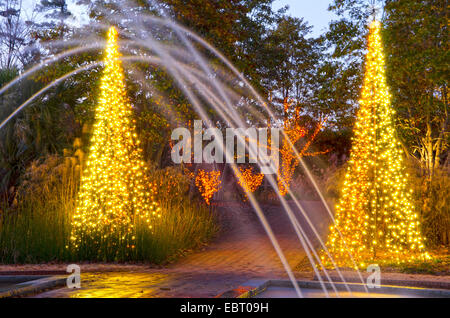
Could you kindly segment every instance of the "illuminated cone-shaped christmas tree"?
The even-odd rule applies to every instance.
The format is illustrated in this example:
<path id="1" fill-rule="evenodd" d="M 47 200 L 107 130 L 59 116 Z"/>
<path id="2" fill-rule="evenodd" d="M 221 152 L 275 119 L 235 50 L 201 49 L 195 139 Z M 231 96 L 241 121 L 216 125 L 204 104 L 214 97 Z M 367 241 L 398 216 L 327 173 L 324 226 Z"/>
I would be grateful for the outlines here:
<path id="1" fill-rule="evenodd" d="M 419 229 L 418 215 L 412 204 L 411 191 L 407 185 L 407 175 L 404 170 L 403 154 L 394 127 L 394 112 L 390 104 L 390 94 L 386 83 L 384 59 L 380 31 L 380 23 L 375 21 L 370 24 L 368 40 L 368 52 L 366 56 L 366 68 L 354 133 L 350 158 L 335 216 L 336 225 L 331 227 L 327 242 L 327 247 L 338 265 L 353 265 L 349 252 L 353 256 L 357 266 L 365 266 L 369 262 L 402 262 L 429 258 L 424 249 L 423 239 Z M 324 262 L 329 263 L 326 254 L 322 255 Z"/>
<path id="2" fill-rule="evenodd" d="M 146 169 L 136 131 L 132 107 L 127 98 L 124 75 L 117 42 L 117 30 L 112 26 L 108 32 L 108 40 L 105 54 L 103 75 L 101 79 L 100 94 L 95 113 L 95 122 L 91 139 L 90 149 L 81 180 L 81 185 L 76 209 L 72 223 L 72 234 L 71 239 L 74 247 L 81 249 L 85 246 L 101 249 L 106 248 L 111 255 L 119 247 L 133 248 L 136 224 L 140 222 L 147 224 L 151 229 L 151 219 L 155 216 L 159 216 L 159 209 L 152 199 L 152 194 L 148 192 L 148 183 L 146 179 Z"/>

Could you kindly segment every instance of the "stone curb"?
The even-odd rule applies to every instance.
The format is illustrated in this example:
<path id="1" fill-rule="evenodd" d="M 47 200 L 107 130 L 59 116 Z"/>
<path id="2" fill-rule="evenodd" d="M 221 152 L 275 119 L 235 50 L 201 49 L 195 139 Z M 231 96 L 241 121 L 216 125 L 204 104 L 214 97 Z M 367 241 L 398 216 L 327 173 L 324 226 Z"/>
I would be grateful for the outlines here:
<path id="1" fill-rule="evenodd" d="M 445 282 L 425 280 L 419 280 L 397 279 L 383 279 L 382 277 L 381 282 L 382 285 L 392 285 L 410 287 L 426 288 L 439 289 L 443 289 L 450 290 L 450 282 Z M 344 276 L 347 283 L 360 283 L 360 279 L 352 277 L 350 278 Z M 337 282 L 341 283 L 343 282 L 341 278 L 337 277 L 329 276 L 333 282 Z M 315 276 L 313 281 L 318 281 L 317 277 Z"/>
<path id="2" fill-rule="evenodd" d="M 11 270 L 9 271 L 0 271 L 0 279 L 5 276 L 48 276 L 63 275 L 67 275 L 67 271 L 63 270 L 17 270 L 15 271 Z"/>
<path id="3" fill-rule="evenodd" d="M 405 287 L 382 285 L 381 287 L 374 290 L 374 293 L 399 294 L 411 294 L 427 298 L 433 297 L 444 298 L 450 298 L 450 290 L 442 289 L 430 289 L 414 287 Z M 267 288 L 272 286 L 277 287 L 292 287 L 291 281 L 274 279 L 272 280 L 251 280 L 243 285 L 251 289 L 233 297 L 237 298 L 251 298 L 265 291 Z M 321 289 L 321 284 L 317 281 L 297 281 L 300 288 Z M 347 283 L 353 292 L 366 292 L 365 284 Z M 346 291 L 347 289 L 344 283 L 333 283 L 338 291 Z M 234 290 L 223 293 L 224 294 L 217 296 L 221 298 L 230 296 Z M 327 289 L 331 289 L 331 284 L 328 282 L 324 282 Z"/>
<path id="4" fill-rule="evenodd" d="M 0 292 L 0 298 L 22 297 L 27 295 L 39 293 L 45 290 L 54 288 L 59 287 L 65 286 L 67 278 L 66 276 L 54 276 L 50 277 L 39 278 L 34 280 L 30 280 L 17 284 L 16 288 L 4 292 Z M 11 282 L 24 279 L 26 277 L 30 278 L 33 276 L 20 275 L 22 276 L 0 276 L 0 281 L 5 282 Z"/>

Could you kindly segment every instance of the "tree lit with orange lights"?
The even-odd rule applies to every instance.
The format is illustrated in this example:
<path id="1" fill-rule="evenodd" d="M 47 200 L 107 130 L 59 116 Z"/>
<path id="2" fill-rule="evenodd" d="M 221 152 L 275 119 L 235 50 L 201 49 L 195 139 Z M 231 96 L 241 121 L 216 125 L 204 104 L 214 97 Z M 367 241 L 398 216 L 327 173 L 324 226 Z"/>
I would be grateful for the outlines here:
<path id="1" fill-rule="evenodd" d="M 381 26 L 377 20 L 370 24 L 368 40 L 368 51 L 366 57 L 366 68 L 354 133 L 350 158 L 335 216 L 336 225 L 331 227 L 327 242 L 327 246 L 337 265 L 345 266 L 354 265 L 349 253 L 353 256 L 357 266 L 364 267 L 368 265 L 367 261 L 388 262 L 397 263 L 428 259 L 429 255 L 425 250 L 423 237 L 420 232 L 420 226 L 417 213 L 412 203 L 411 190 L 407 184 L 403 155 L 394 127 L 394 112 L 390 104 L 390 96 L 385 77 L 385 65 L 380 32 Z M 324 253 L 321 257 L 325 264 L 329 264 L 327 257 Z"/>
<path id="2" fill-rule="evenodd" d="M 306 130 L 298 124 L 299 108 L 296 108 L 295 115 L 292 119 L 289 117 L 288 112 L 292 102 L 288 102 L 287 98 L 284 99 L 284 109 L 285 117 L 283 125 L 283 128 L 287 138 L 289 138 L 289 141 L 285 139 L 282 144 L 280 151 L 281 160 L 277 175 L 278 189 L 279 193 L 283 196 L 287 194 L 289 190 L 291 180 L 295 170 L 299 163 L 295 153 L 291 144 L 295 145 L 298 140 L 306 135 Z"/>
<path id="3" fill-rule="evenodd" d="M 137 224 L 141 222 L 151 229 L 153 217 L 160 217 L 160 210 L 153 198 L 146 175 L 146 169 L 136 130 L 132 107 L 127 97 L 124 76 L 117 40 L 117 30 L 112 26 L 107 33 L 108 40 L 105 53 L 103 75 L 101 79 L 99 100 L 95 112 L 95 122 L 90 142 L 89 154 L 83 172 L 76 210 L 72 222 L 72 231 L 71 240 L 74 248 L 83 249 L 84 244 L 106 247 L 113 253 L 116 246 L 125 244 L 130 248 L 134 248 L 135 230 Z"/>
<path id="4" fill-rule="evenodd" d="M 240 167 L 239 166 L 239 171 L 237 175 L 238 177 L 238 184 L 243 188 L 245 192 L 253 193 L 254 192 L 258 189 L 262 182 L 265 176 L 261 173 L 253 173 L 253 168 L 251 167 L 246 168 Z"/>
<path id="5" fill-rule="evenodd" d="M 210 201 L 216 192 L 220 191 L 221 185 L 221 181 L 220 177 L 222 172 L 215 170 L 208 172 L 202 169 L 200 169 L 195 179 L 195 183 L 200 193 L 205 201 L 207 205 L 210 205 Z"/>
<path id="6" fill-rule="evenodd" d="M 288 101 L 285 97 L 284 106 L 285 117 L 283 127 L 285 135 L 280 151 L 280 163 L 277 176 L 278 190 L 281 196 L 285 196 L 289 191 L 294 173 L 296 168 L 300 162 L 294 149 L 296 144 L 299 140 L 307 135 L 306 129 L 299 124 L 300 120 L 300 108 L 296 107 L 292 118 L 289 114 L 289 109 L 293 103 Z M 320 121 L 313 132 L 308 137 L 308 139 L 298 152 L 299 157 L 307 157 L 316 156 L 327 153 L 329 150 L 314 152 L 307 152 L 310 147 L 325 123 L 326 119 Z"/>

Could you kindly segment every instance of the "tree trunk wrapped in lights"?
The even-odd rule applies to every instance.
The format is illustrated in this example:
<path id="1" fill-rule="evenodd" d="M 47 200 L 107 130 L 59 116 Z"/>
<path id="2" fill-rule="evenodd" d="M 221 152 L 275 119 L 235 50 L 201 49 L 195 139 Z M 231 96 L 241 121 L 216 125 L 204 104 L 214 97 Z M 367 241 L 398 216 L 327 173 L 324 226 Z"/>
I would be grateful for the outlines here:
<path id="1" fill-rule="evenodd" d="M 108 40 L 105 54 L 103 75 L 101 79 L 100 94 L 95 113 L 95 122 L 88 156 L 82 176 L 77 206 L 72 222 L 72 231 L 71 240 L 74 247 L 79 250 L 85 250 L 87 246 L 96 253 L 95 249 L 107 249 L 107 255 L 114 255 L 116 250 L 134 249 L 135 231 L 138 225 L 143 223 L 145 228 L 151 228 L 151 218 L 160 216 L 159 209 L 153 199 L 146 175 L 146 169 L 136 130 L 132 107 L 127 97 L 124 74 L 117 42 L 117 30 L 112 26 L 108 32 Z"/>
<path id="2" fill-rule="evenodd" d="M 295 170 L 299 163 L 295 153 L 290 144 L 287 140 L 284 140 L 280 151 L 281 159 L 281 163 L 279 167 L 279 172 L 277 176 L 278 186 L 279 191 L 282 196 L 285 196 L 288 192 L 290 187 L 290 183 Z M 291 129 L 285 129 L 285 132 L 289 139 L 293 145 L 302 137 L 304 137 L 306 133 L 303 127 L 295 127 Z"/>
<path id="3" fill-rule="evenodd" d="M 280 195 L 285 196 L 288 192 L 290 187 L 290 183 L 295 170 L 299 163 L 294 151 L 288 141 L 284 139 L 280 150 L 281 160 L 277 176 L 278 188 Z M 292 104 L 286 97 L 283 103 L 285 116 L 283 128 L 292 145 L 295 145 L 298 140 L 306 135 L 306 130 L 298 124 L 299 109 L 297 107 L 296 109 L 294 118 L 290 118 L 289 109 Z"/>
<path id="4" fill-rule="evenodd" d="M 354 266 L 349 254 L 353 256 L 357 266 L 363 267 L 374 261 L 381 263 L 385 262 L 398 263 L 409 261 L 429 259 L 429 255 L 425 252 L 423 239 L 419 229 L 418 215 L 412 204 L 411 191 L 407 185 L 407 180 L 400 143 L 396 135 L 394 124 L 394 112 L 390 104 L 390 94 L 386 83 L 384 58 L 380 32 L 380 23 L 375 21 L 370 24 L 368 40 L 368 52 L 366 56 L 366 70 L 361 95 L 360 106 L 355 125 L 351 153 L 340 199 L 336 207 L 335 226 L 331 226 L 327 242 L 327 246 L 337 265 L 346 266 Z M 325 264 L 331 264 L 324 252 L 322 258 Z"/>
<path id="5" fill-rule="evenodd" d="M 293 102 L 288 102 L 287 98 L 285 98 L 284 103 L 285 118 L 283 128 L 286 135 L 289 141 L 284 137 L 280 151 L 281 158 L 281 163 L 279 166 L 277 177 L 278 187 L 279 192 L 283 197 L 289 192 L 291 185 L 292 178 L 296 168 L 300 162 L 291 144 L 295 147 L 296 144 L 299 140 L 307 135 L 306 129 L 299 124 L 300 116 L 300 108 L 296 106 L 294 114 L 290 114 L 289 109 Z M 300 157 L 308 157 L 321 155 L 329 152 L 329 150 L 314 152 L 307 152 L 323 126 L 326 122 L 326 119 L 321 119 L 313 133 L 308 136 L 308 139 L 298 152 Z"/>

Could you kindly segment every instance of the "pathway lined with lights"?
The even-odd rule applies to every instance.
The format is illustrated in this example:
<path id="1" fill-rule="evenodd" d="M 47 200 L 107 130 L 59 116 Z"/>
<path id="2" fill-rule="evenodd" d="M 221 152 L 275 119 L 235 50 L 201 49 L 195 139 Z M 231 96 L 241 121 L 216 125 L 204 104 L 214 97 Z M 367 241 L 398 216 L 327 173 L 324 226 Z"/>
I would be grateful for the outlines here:
<path id="1" fill-rule="evenodd" d="M 248 207 L 233 206 L 233 208 L 218 208 L 222 230 L 214 241 L 202 250 L 195 252 L 167 267 L 158 269 L 135 265 L 128 266 L 118 265 L 116 267 L 103 265 L 98 267 L 99 272 L 95 272 L 95 265 L 81 266 L 82 274 L 82 288 L 78 290 L 61 289 L 46 292 L 35 297 L 213 297 L 228 290 L 236 288 L 240 286 L 250 279 L 261 278 L 286 278 L 283 267 L 256 216 Z M 266 206 L 264 210 L 291 267 L 295 267 L 306 256 L 286 215 L 280 207 Z M 313 222 L 319 226 L 318 230 L 323 233 L 327 226 L 325 212 L 318 202 L 304 202 Z M 300 223 L 305 224 L 300 217 Z"/>

